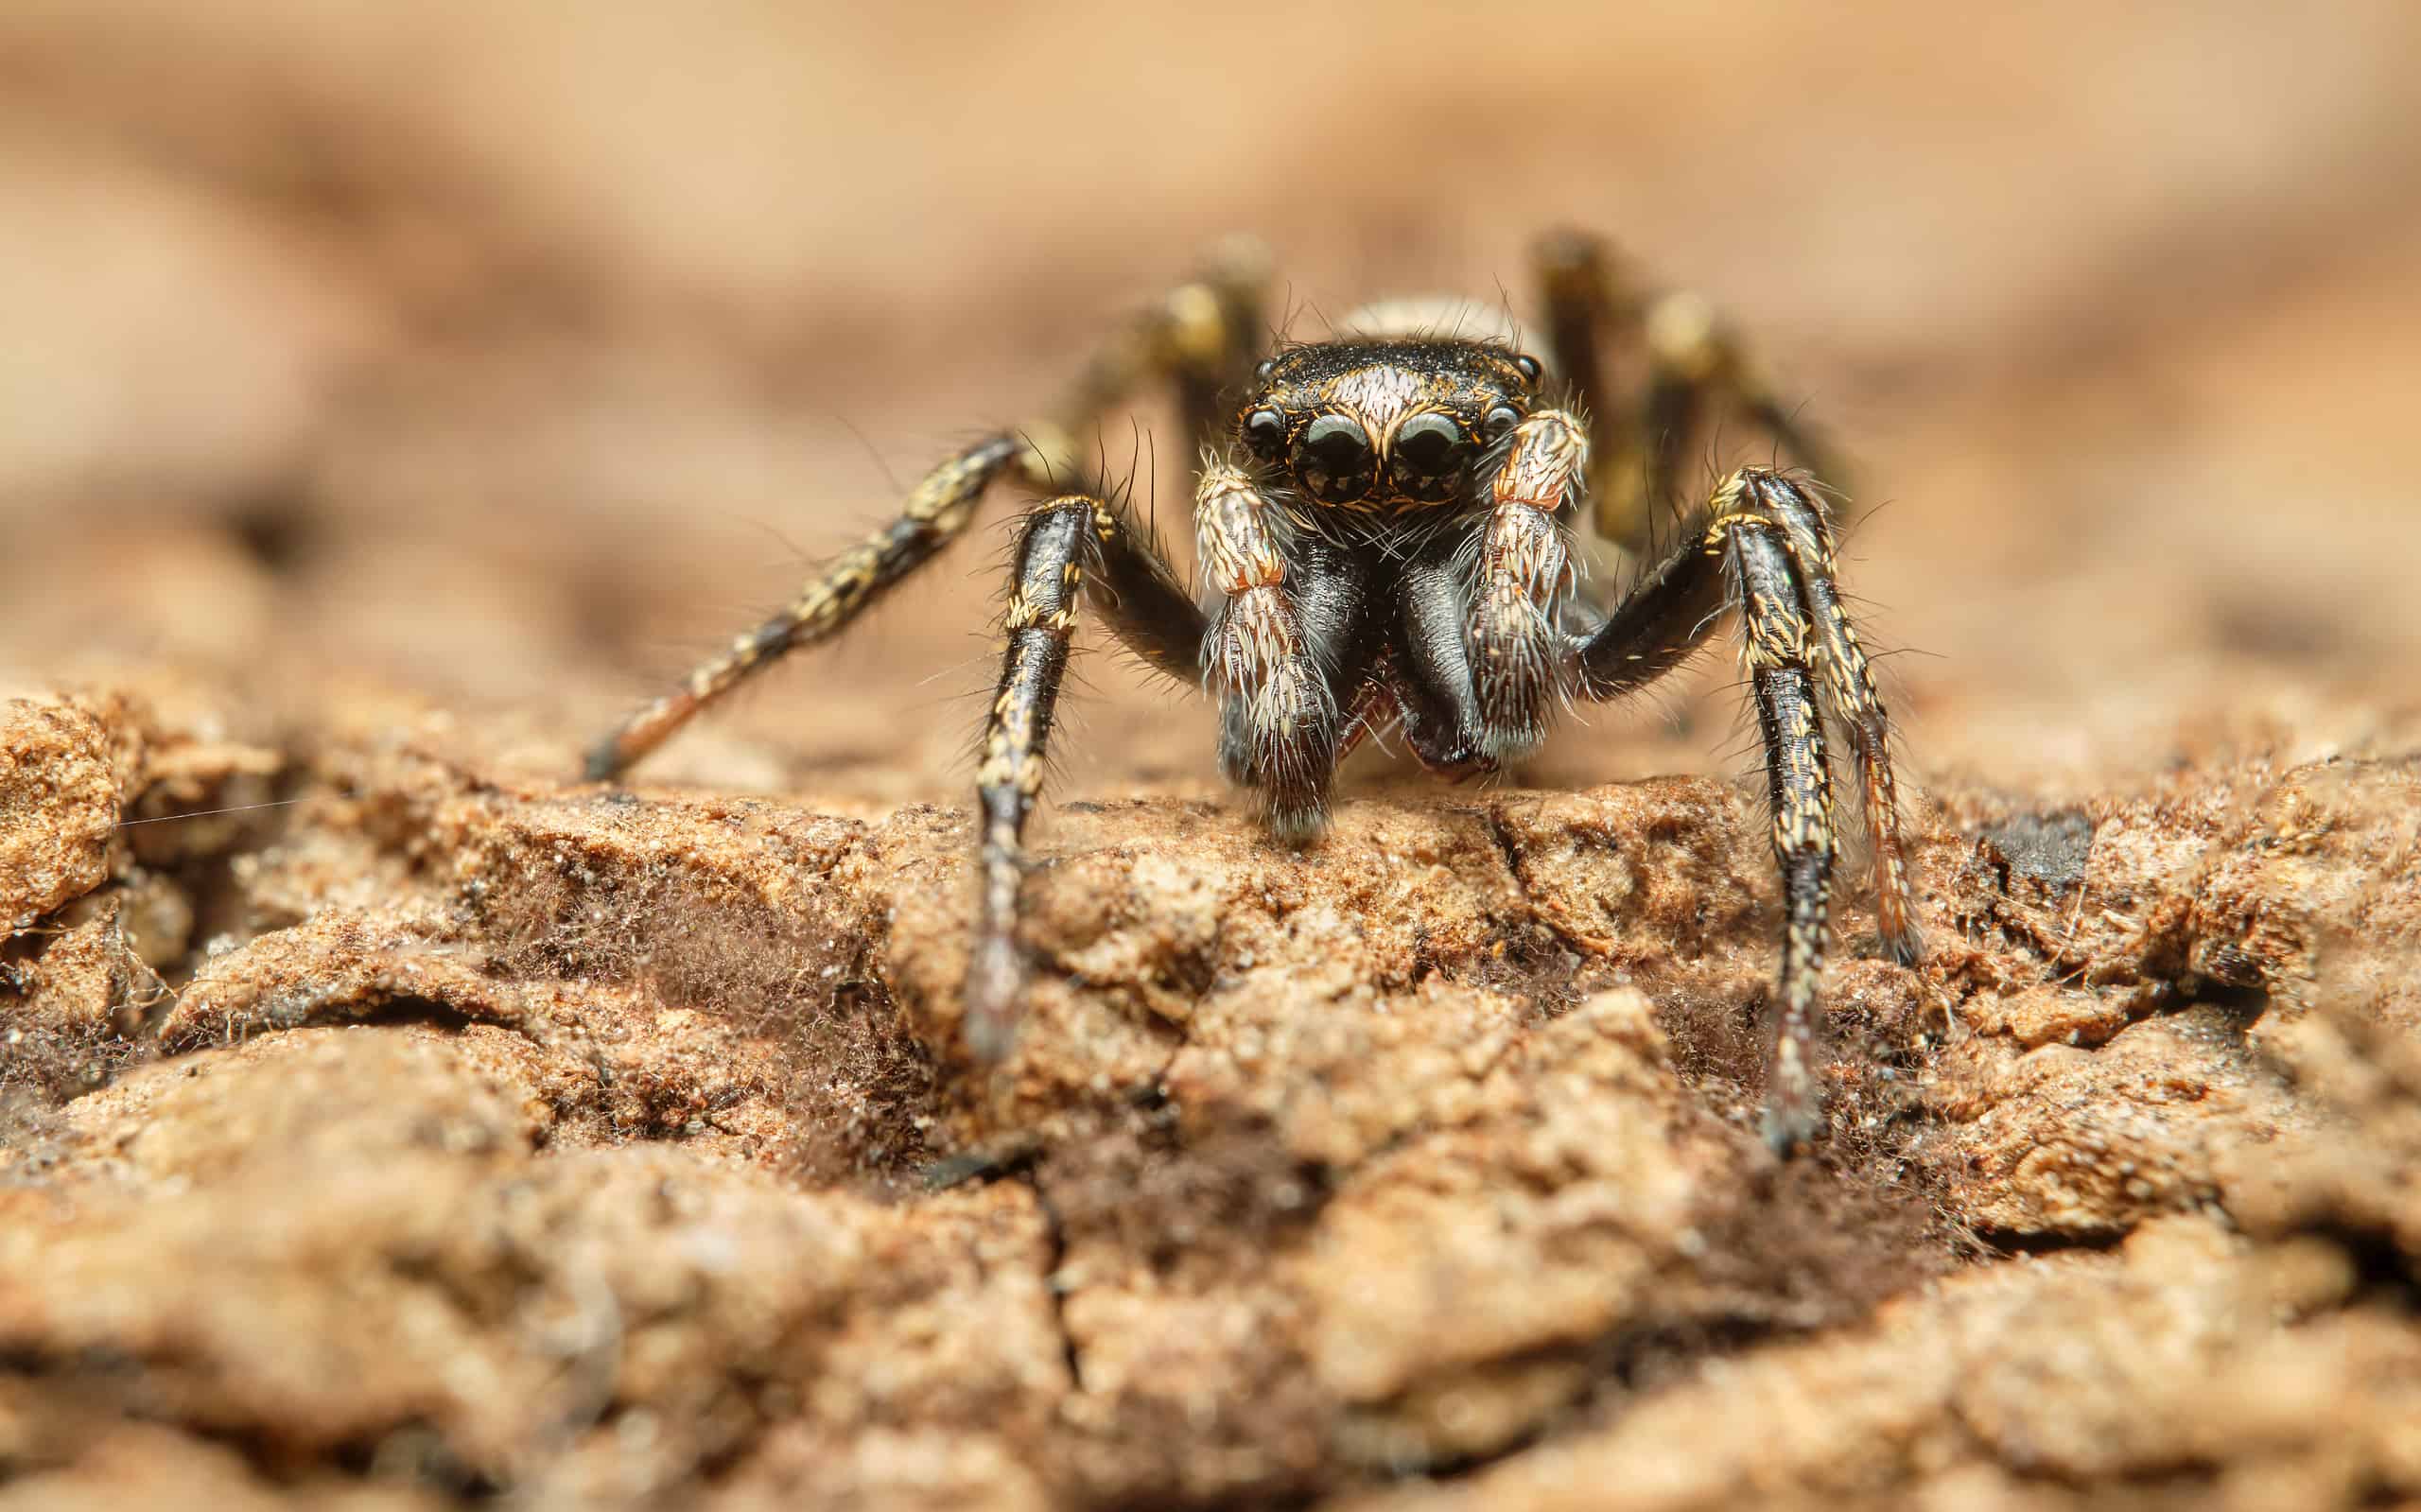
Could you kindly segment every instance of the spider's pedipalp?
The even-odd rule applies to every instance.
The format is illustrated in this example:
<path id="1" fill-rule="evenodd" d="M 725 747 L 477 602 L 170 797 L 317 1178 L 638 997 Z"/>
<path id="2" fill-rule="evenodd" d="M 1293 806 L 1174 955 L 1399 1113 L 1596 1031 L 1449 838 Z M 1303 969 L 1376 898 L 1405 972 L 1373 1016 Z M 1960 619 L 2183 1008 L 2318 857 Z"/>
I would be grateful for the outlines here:
<path id="1" fill-rule="evenodd" d="M 1476 564 L 1471 636 L 1486 756 L 1497 762 L 1525 755 L 1543 739 L 1550 716 L 1565 695 L 1566 658 L 1560 624 L 1562 603 L 1577 581 L 1565 522 L 1584 492 L 1589 447 L 1581 420 L 1566 411 L 1548 408 L 1519 423 L 1507 438 L 1488 488 L 1491 506 Z"/>
<path id="2" fill-rule="evenodd" d="M 1222 765 L 1231 779 L 1262 795 L 1272 830 L 1291 842 L 1309 841 L 1325 828 L 1329 788 L 1345 727 L 1296 591 L 1289 587 L 1289 563 L 1280 545 L 1280 517 L 1245 471 L 1222 461 L 1208 458 L 1201 475 L 1194 517 L 1204 587 L 1224 600 L 1210 629 L 1203 660 L 1223 699 Z"/>

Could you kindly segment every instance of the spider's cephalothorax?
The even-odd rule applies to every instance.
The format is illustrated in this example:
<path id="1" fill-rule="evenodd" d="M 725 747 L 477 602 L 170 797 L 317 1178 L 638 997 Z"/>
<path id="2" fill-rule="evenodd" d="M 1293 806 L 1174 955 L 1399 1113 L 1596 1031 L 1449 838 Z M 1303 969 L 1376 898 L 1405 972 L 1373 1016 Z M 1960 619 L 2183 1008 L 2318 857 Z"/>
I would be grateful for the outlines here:
<path id="1" fill-rule="evenodd" d="M 1059 417 L 974 442 L 926 475 L 896 520 L 822 570 L 796 600 L 632 719 L 592 753 L 591 776 L 617 774 L 713 699 L 788 649 L 826 638 L 965 530 L 988 484 L 1011 472 L 1049 497 L 1028 510 L 1014 556 L 1001 678 L 983 745 L 978 929 L 965 982 L 964 1036 L 979 1060 L 998 1060 L 1010 1047 L 1029 972 L 1017 930 L 1024 825 L 1036 800 L 1080 600 L 1146 662 L 1220 700 L 1222 769 L 1257 799 L 1274 838 L 1301 844 L 1324 827 L 1335 767 L 1366 732 L 1395 728 L 1424 766 L 1454 774 L 1487 772 L 1535 746 L 1565 702 L 1619 698 L 1672 671 L 1734 610 L 1757 718 L 1785 901 L 1778 1038 L 1766 1133 L 1780 1149 L 1803 1143 L 1820 1124 L 1812 1047 L 1838 840 L 1828 735 L 1845 740 L 1876 869 L 1878 927 L 1888 950 L 1907 961 L 1920 950 L 1902 850 L 1886 714 L 1837 584 L 1833 520 L 1813 487 L 1784 472 L 1749 468 L 1727 477 L 1614 602 L 1596 601 L 1579 581 L 1573 536 L 1583 524 L 1637 554 L 1651 510 L 1671 502 L 1681 458 L 1719 406 L 1762 426 L 1803 463 L 1827 466 L 1820 449 L 1697 300 L 1633 296 L 1594 240 L 1562 235 L 1539 254 L 1557 372 L 1507 339 L 1443 334 L 1434 309 L 1378 306 L 1326 341 L 1259 351 L 1261 269 L 1252 256 L 1233 255 L 1128 326 L 1086 373 Z M 1071 442 L 1155 374 L 1173 380 L 1189 425 L 1206 443 L 1193 496 L 1201 594 L 1188 594 L 1158 547 L 1080 465 Z M 1648 379 L 1635 398 L 1604 391 L 1598 350 L 1609 332 L 1642 351 Z"/>
<path id="2" fill-rule="evenodd" d="M 1504 438 L 1534 404 L 1541 369 L 1537 358 L 1481 341 L 1462 339 L 1350 339 L 1298 347 L 1261 362 L 1236 423 L 1236 439 L 1256 462 L 1312 502 L 1364 513 L 1420 510 L 1464 502 L 1467 478 L 1483 448 Z"/>

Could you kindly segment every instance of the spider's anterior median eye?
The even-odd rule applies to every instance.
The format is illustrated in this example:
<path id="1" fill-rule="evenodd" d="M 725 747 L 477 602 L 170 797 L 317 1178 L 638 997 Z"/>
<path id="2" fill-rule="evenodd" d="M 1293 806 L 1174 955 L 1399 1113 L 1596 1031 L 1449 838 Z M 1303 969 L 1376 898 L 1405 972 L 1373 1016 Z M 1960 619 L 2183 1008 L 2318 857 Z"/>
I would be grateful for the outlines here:
<path id="1" fill-rule="evenodd" d="M 1332 503 L 1351 502 L 1369 493 L 1376 456 L 1367 431 L 1359 422 L 1348 416 L 1325 414 L 1308 425 L 1295 449 L 1294 467 L 1301 485 L 1317 499 Z"/>
<path id="2" fill-rule="evenodd" d="M 1412 416 L 1397 428 L 1392 448 L 1392 476 L 1398 491 L 1405 496 L 1426 502 L 1439 502 L 1449 497 L 1470 450 L 1469 439 L 1461 426 L 1449 415 L 1432 412 Z"/>
<path id="3" fill-rule="evenodd" d="M 1501 439 L 1522 421 L 1521 411 L 1508 405 L 1499 405 L 1489 410 L 1483 420 L 1485 435 L 1492 442 Z"/>
<path id="4" fill-rule="evenodd" d="M 1432 475 L 1452 466 L 1455 450 L 1464 439 L 1460 426 L 1450 417 L 1437 412 L 1413 416 L 1397 429 L 1394 450 L 1397 460 L 1418 475 Z"/>
<path id="5" fill-rule="evenodd" d="M 1284 439 L 1284 418 L 1276 408 L 1263 408 L 1251 411 L 1243 423 L 1243 436 L 1249 449 L 1263 462 L 1275 462 L 1282 450 Z"/>

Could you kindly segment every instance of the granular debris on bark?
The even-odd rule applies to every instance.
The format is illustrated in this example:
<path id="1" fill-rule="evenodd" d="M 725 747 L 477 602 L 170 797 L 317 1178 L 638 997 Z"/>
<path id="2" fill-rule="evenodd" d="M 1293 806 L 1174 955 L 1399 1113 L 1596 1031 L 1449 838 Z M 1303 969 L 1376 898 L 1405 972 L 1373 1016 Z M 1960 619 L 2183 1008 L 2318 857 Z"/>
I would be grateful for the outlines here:
<path id="1" fill-rule="evenodd" d="M 2412 764 L 2338 761 L 2192 773 L 2056 824 L 2056 864 L 2014 861 L 2044 824 L 1945 791 L 1917 841 L 1920 885 L 1949 926 L 1920 970 L 1851 955 L 1832 996 L 1832 1137 L 1813 1160 L 1778 1165 L 1754 1137 L 1774 890 L 1756 812 L 1731 786 L 1694 779 L 1348 806 L 1321 848 L 1270 847 L 1234 806 L 1144 800 L 1067 814 L 1033 891 L 1037 1007 L 1003 1076 L 970 1071 L 952 1048 L 968 837 L 962 813 L 924 808 L 855 819 L 784 801 L 544 783 L 407 721 L 367 738 L 349 718 L 274 748 L 196 755 L 131 681 L 33 706 L 83 709 L 82 749 L 137 754 L 86 780 L 118 811 L 211 800 L 247 773 L 277 773 L 288 806 L 141 859 L 104 825 L 93 883 L 9 946 L 11 1131 L 0 1191 L 0 1451 L 17 1470 L 104 1485 L 116 1456 L 189 1455 L 245 1494 L 347 1489 L 438 1500 L 502 1489 L 584 1503 L 680 1496 L 745 1506 L 834 1485 L 937 1504 L 1189 1504 L 1369 1496 L 1407 1473 L 1454 1479 L 1431 1497 L 1551 1499 L 1644 1476 L 1678 1435 L 1703 1446 L 1660 1504 L 1712 1507 L 1780 1484 L 1813 1501 L 2045 1482 L 2401 1487 L 2393 1383 L 2420 1348 L 2409 1166 L 2358 1150 L 2414 1123 L 2412 1069 L 2345 1048 L 2409 1032 L 2409 988 L 2378 963 L 2413 947 Z M 164 875 L 219 932 L 138 953 L 125 920 L 160 903 Z M 72 833 L 86 788 L 45 779 L 5 800 Z M 2241 1410 L 2278 1370 L 2298 1384 L 2246 1429 Z"/>

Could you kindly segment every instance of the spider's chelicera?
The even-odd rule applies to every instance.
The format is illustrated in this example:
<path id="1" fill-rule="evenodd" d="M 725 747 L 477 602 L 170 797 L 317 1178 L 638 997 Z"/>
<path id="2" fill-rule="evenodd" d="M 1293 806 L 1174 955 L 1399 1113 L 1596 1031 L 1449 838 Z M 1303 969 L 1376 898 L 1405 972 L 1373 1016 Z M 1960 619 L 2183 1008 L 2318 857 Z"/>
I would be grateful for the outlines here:
<path id="1" fill-rule="evenodd" d="M 897 519 L 821 570 L 795 601 L 634 717 L 592 753 L 591 777 L 617 775 L 708 703 L 786 651 L 826 638 L 966 530 L 986 487 L 1012 473 L 1038 495 L 1019 533 L 1003 625 L 1006 647 L 979 770 L 981 889 L 962 1019 L 967 1050 L 995 1062 L 1010 1049 L 1029 975 L 1017 927 L 1025 823 L 1036 801 L 1080 602 L 1147 663 L 1220 702 L 1222 769 L 1257 800 L 1273 838 L 1304 844 L 1324 829 L 1336 766 L 1365 734 L 1389 728 L 1434 772 L 1488 773 L 1536 747 L 1563 704 L 1628 695 L 1673 670 L 1734 610 L 1762 744 L 1785 908 L 1777 1038 L 1765 1132 L 1780 1150 L 1803 1144 L 1820 1122 L 1812 1049 L 1838 840 L 1827 730 L 1847 744 L 1875 865 L 1878 924 L 1886 947 L 1906 962 L 1919 954 L 1893 787 L 1888 719 L 1836 582 L 1833 521 L 1817 491 L 1788 472 L 1750 467 L 1723 478 L 1660 553 L 1646 551 L 1646 521 L 1673 500 L 1681 459 L 1716 410 L 1741 413 L 1802 463 L 1829 469 L 1818 441 L 1775 399 L 1733 339 L 1691 297 L 1634 295 L 1594 240 L 1564 234 L 1539 251 L 1554 369 L 1507 338 L 1465 334 L 1433 305 L 1379 305 L 1347 320 L 1334 339 L 1263 352 L 1259 260 L 1241 250 L 1128 325 L 1088 370 L 1055 421 L 984 437 L 942 461 L 914 488 Z M 1205 443 L 1193 496 L 1201 592 L 1189 593 L 1160 547 L 1080 461 L 1072 440 L 1155 377 L 1173 382 L 1187 421 Z M 1617 600 L 1597 602 L 1576 571 L 1575 532 L 1588 526 L 1644 564 Z M 1638 357 L 1646 376 L 1628 400 L 1604 379 L 1600 348 Z"/>

